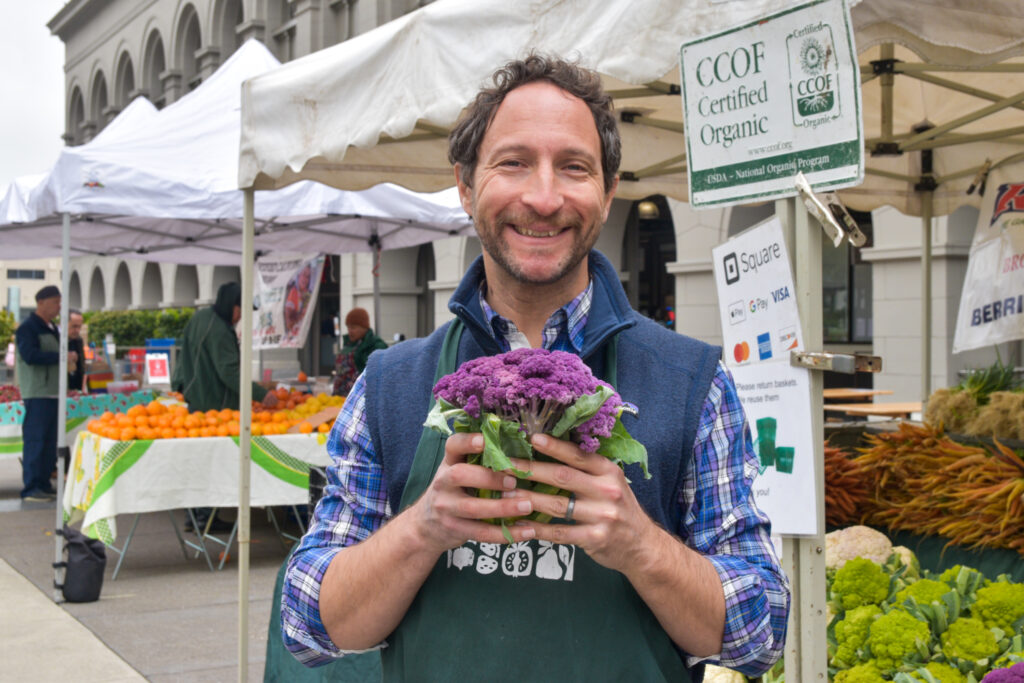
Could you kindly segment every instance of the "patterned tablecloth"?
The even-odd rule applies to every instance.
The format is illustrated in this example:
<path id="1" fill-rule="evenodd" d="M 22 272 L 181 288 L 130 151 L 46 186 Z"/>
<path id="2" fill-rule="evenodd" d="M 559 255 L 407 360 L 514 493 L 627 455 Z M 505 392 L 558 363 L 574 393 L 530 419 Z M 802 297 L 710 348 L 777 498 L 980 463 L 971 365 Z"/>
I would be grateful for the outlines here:
<path id="1" fill-rule="evenodd" d="M 77 436 L 73 446 L 71 468 L 63 499 L 64 519 L 72 524 L 80 522 L 85 534 L 111 545 L 117 536 L 116 515 L 195 507 L 238 507 L 238 437 L 114 441 L 83 430 Z M 254 506 L 291 505 L 306 503 L 310 465 L 326 466 L 330 461 L 325 448 L 326 434 L 315 433 L 278 435 L 252 438 L 250 488 L 250 503 Z"/>
<path id="2" fill-rule="evenodd" d="M 74 439 L 78 432 L 84 429 L 88 420 L 107 411 L 116 412 L 124 412 L 133 405 L 148 403 L 154 399 L 156 393 L 151 390 L 145 390 L 126 394 L 122 393 L 108 394 L 92 394 L 67 399 L 66 428 L 70 441 Z M 22 401 L 0 403 L 0 453 L 22 453 L 22 424 L 24 420 L 24 405 Z"/>

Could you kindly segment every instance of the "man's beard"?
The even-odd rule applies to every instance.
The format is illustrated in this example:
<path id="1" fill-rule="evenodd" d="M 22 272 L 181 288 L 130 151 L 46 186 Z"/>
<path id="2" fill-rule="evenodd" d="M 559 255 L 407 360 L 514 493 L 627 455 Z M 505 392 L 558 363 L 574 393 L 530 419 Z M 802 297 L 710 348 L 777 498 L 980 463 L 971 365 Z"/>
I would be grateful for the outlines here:
<path id="1" fill-rule="evenodd" d="M 477 231 L 483 249 L 498 266 L 518 282 L 526 284 L 541 285 L 554 284 L 576 269 L 581 262 L 586 258 L 596 241 L 599 231 L 595 229 L 585 233 L 583 223 L 579 216 L 572 215 L 562 218 L 562 213 L 547 219 L 541 218 L 532 212 L 508 210 L 499 213 L 493 224 L 489 224 L 486 229 Z M 511 250 L 504 239 L 504 229 L 499 227 L 507 224 L 522 226 L 527 225 L 553 227 L 573 231 L 575 235 L 570 251 L 557 266 L 553 273 L 543 278 L 538 278 L 527 274 L 521 264 L 513 262 Z"/>

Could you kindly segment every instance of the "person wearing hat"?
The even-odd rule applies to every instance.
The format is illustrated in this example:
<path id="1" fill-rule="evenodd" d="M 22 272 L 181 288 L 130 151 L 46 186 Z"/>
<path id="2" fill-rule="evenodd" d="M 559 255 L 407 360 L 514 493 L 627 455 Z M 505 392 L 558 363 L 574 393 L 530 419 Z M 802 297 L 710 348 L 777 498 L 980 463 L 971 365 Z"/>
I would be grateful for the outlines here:
<path id="1" fill-rule="evenodd" d="M 377 350 L 389 348 L 387 343 L 375 334 L 370 325 L 369 314 L 365 309 L 357 307 L 350 310 L 344 320 L 347 332 L 343 337 L 343 344 L 336 361 L 333 395 L 346 395 L 358 376 L 365 368 L 370 354 Z"/>
<path id="2" fill-rule="evenodd" d="M 50 477 L 56 466 L 57 450 L 60 341 L 59 329 L 53 321 L 60 314 L 61 294 L 57 286 L 47 285 L 40 289 L 35 296 L 36 308 L 18 327 L 16 333 L 17 375 L 25 410 L 22 427 L 23 441 L 22 467 L 23 473 L 23 487 L 20 493 L 22 500 L 36 502 L 53 501 L 57 495 L 50 482 Z M 78 362 L 78 354 L 72 350 L 68 354 L 68 365 Z"/>
<path id="3" fill-rule="evenodd" d="M 235 326 L 241 317 L 241 288 L 238 283 L 228 282 L 220 287 L 214 304 L 195 313 L 186 325 L 180 340 L 181 347 L 172 377 L 172 388 L 182 393 L 191 410 L 196 411 L 239 409 L 240 367 L 239 346 Z M 253 381 L 252 398 L 274 407 L 277 403 L 276 395 Z M 205 527 L 212 511 L 210 508 L 199 508 L 194 511 L 199 525 Z M 210 526 L 209 531 L 229 531 L 232 525 L 216 518 Z M 186 530 L 190 530 L 191 520 L 186 518 Z"/>

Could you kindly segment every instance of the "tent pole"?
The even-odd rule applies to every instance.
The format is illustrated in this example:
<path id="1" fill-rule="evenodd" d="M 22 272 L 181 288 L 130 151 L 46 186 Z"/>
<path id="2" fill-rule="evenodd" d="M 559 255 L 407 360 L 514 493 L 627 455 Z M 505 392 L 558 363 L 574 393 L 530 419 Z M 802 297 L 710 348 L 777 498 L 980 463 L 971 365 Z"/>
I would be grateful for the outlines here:
<path id="1" fill-rule="evenodd" d="M 59 378 L 57 429 L 57 495 L 55 505 L 55 563 L 61 563 L 63 558 L 63 549 L 62 545 L 64 477 L 66 459 L 68 455 L 66 425 L 66 412 L 68 385 L 67 378 L 68 360 L 67 356 L 68 344 L 69 301 L 68 294 L 70 279 L 70 214 L 66 211 L 62 215 L 62 251 L 60 329 Z M 54 602 L 62 602 L 62 592 L 58 585 L 62 583 L 60 567 L 54 564 Z M 78 359 L 77 363 L 84 363 L 84 359 Z"/>
<path id="2" fill-rule="evenodd" d="M 922 278 L 922 285 L 921 332 L 922 338 L 921 393 L 922 407 L 926 403 L 930 395 L 932 364 L 931 352 L 932 340 L 932 235 L 931 229 L 933 209 L 933 192 L 926 191 L 922 193 L 922 254 L 921 258 Z"/>
<path id="3" fill-rule="evenodd" d="M 376 334 L 380 337 L 382 333 L 381 328 L 381 296 L 380 279 L 381 257 L 381 246 L 378 234 L 376 221 L 374 221 L 371 243 L 374 249 L 374 266 L 372 270 L 373 284 L 374 317 L 373 324 Z"/>
<path id="4" fill-rule="evenodd" d="M 248 632 L 250 529 L 250 482 L 252 394 L 252 333 L 254 258 L 254 190 L 248 187 L 243 193 L 243 215 L 241 281 L 241 325 L 239 407 L 240 411 L 238 518 L 237 544 L 239 580 L 238 585 L 238 682 L 245 683 L 248 679 Z"/>
<path id="5" fill-rule="evenodd" d="M 784 656 L 787 681 L 824 681 L 827 677 L 826 637 L 827 621 L 825 614 L 826 588 L 824 545 L 824 440 L 823 373 L 812 371 L 807 374 L 810 388 L 811 429 L 815 469 L 815 509 L 817 536 L 783 536 L 783 566 L 791 581 L 792 595 L 788 638 Z M 813 351 L 823 349 L 822 272 L 822 233 L 800 201 L 794 198 L 776 201 L 776 214 L 782 223 L 785 240 L 790 249 L 794 273 L 795 296 L 798 304 L 805 349 Z"/>
<path id="6" fill-rule="evenodd" d="M 891 142 L 893 138 L 893 96 L 894 74 L 889 72 L 880 74 L 881 99 L 880 106 L 880 138 L 882 142 Z M 885 61 L 891 61 L 894 57 L 894 44 L 886 43 L 880 46 L 880 60 Z"/>

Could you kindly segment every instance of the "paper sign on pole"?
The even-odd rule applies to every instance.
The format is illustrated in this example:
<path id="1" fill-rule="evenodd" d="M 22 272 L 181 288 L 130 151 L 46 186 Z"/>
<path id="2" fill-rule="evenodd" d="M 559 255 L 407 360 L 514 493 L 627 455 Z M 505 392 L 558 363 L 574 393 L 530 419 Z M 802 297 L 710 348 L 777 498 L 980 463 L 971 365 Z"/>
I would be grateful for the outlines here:
<path id="1" fill-rule="evenodd" d="M 769 16 L 742 26 L 682 43 L 680 61 L 684 127 L 687 151 L 689 199 L 693 206 L 722 206 L 760 199 L 794 196 L 793 176 L 802 171 L 816 191 L 860 185 L 864 175 L 859 71 L 849 11 L 843 0 L 815 0 Z"/>
<path id="2" fill-rule="evenodd" d="M 318 294 L 324 259 L 324 255 L 311 255 L 278 253 L 259 258 L 255 264 L 257 305 L 257 311 L 253 318 L 253 348 L 300 348 L 305 344 Z"/>
<path id="3" fill-rule="evenodd" d="M 773 218 L 712 249 L 712 254 L 722 324 L 726 363 L 732 373 L 754 440 L 754 451 L 759 460 L 759 472 L 753 486 L 756 503 L 771 519 L 773 533 L 789 535 L 813 535 L 820 532 L 817 528 L 814 451 L 811 424 L 810 378 L 807 369 L 792 367 L 789 362 L 790 351 L 803 349 L 803 339 L 789 259 L 779 219 Z"/>
<path id="4" fill-rule="evenodd" d="M 170 385 L 170 380 L 168 358 L 167 354 L 163 353 L 145 353 L 145 370 L 146 384 L 153 385 L 159 384 Z"/>
<path id="5" fill-rule="evenodd" d="M 1024 338 L 1024 165 L 1019 164 L 1005 169 L 995 169 L 989 177 L 971 249 L 959 307 L 953 345 L 954 353 Z"/>

